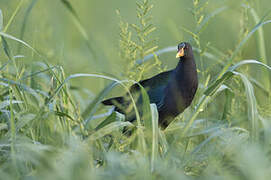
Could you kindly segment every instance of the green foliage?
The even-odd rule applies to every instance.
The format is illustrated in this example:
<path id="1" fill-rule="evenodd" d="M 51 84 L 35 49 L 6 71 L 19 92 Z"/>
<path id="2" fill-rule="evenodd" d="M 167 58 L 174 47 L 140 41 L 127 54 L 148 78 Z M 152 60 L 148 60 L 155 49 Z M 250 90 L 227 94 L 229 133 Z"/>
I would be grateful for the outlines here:
<path id="1" fill-rule="evenodd" d="M 126 70 L 127 74 L 126 75 L 129 79 L 133 79 L 137 81 L 141 80 L 145 71 L 149 71 L 153 68 L 157 68 L 160 72 L 162 71 L 161 67 L 161 63 L 157 57 L 155 59 L 155 63 L 151 64 L 137 64 L 135 60 L 142 59 L 149 54 L 153 53 L 158 48 L 157 44 L 157 40 L 152 38 L 151 35 L 157 29 L 152 23 L 151 9 L 153 8 L 153 4 L 150 3 L 149 0 L 145 0 L 141 2 L 136 2 L 137 8 L 137 19 L 138 23 L 129 24 L 129 23 L 123 21 L 121 17 L 120 26 L 120 47 L 121 57 L 125 60 L 128 65 Z M 117 13 L 120 17 L 120 13 L 118 10 Z M 133 29 L 135 34 L 134 36 L 132 31 Z"/>
<path id="2" fill-rule="evenodd" d="M 271 162 L 271 130 L 271 99 L 268 87 L 271 70 L 269 57 L 270 53 L 265 43 L 270 37 L 266 29 L 270 23 L 268 13 L 262 14 L 253 1 L 242 1 L 241 5 L 237 2 L 194 0 L 191 6 L 193 28 L 189 26 L 188 16 L 178 16 L 178 22 L 186 21 L 188 29 L 181 27 L 193 41 L 195 55 L 199 69 L 200 85 L 192 105 L 163 131 L 158 126 L 158 114 L 156 105 L 151 104 L 144 88 L 140 86 L 143 99 L 143 111 L 141 115 L 129 90 L 129 85 L 142 78 L 146 73 L 163 71 L 158 55 L 164 59 L 174 60 L 176 49 L 175 41 L 170 41 L 174 47 L 169 47 L 156 51 L 159 43 L 155 31 L 156 27 L 167 26 L 166 20 L 162 18 L 163 23 L 155 27 L 151 22 L 160 14 L 150 11 L 157 2 L 144 0 L 137 3 L 137 23 L 131 24 L 120 19 L 120 46 L 118 52 L 127 67 L 120 66 L 121 69 L 126 69 L 125 76 L 129 80 L 120 80 L 112 76 L 93 73 L 93 69 L 86 73 L 81 70 L 73 75 L 66 65 L 71 57 L 74 69 L 87 48 L 87 58 L 107 69 L 103 59 L 98 60 L 88 56 L 90 52 L 97 54 L 104 52 L 110 52 L 111 63 L 117 64 L 119 57 L 114 57 L 109 47 L 105 45 L 102 49 L 94 48 L 97 42 L 102 43 L 105 39 L 89 36 L 82 13 L 77 9 L 83 1 L 75 5 L 66 0 L 59 1 L 55 18 L 61 16 L 60 7 L 67 10 L 70 15 L 66 21 L 74 23 L 74 33 L 65 28 L 64 20 L 61 35 L 67 30 L 73 38 L 71 42 L 75 47 L 71 54 L 68 48 L 63 48 L 63 55 L 54 56 L 60 49 L 51 44 L 47 37 L 54 37 L 53 44 L 61 44 L 53 34 L 46 36 L 45 41 L 52 49 L 46 49 L 39 34 L 46 34 L 50 29 L 47 24 L 43 31 L 34 33 L 31 28 L 39 22 L 45 21 L 45 16 L 40 16 L 38 20 L 33 19 L 41 10 L 40 5 L 46 5 L 46 1 L 34 1 L 21 1 L 16 3 L 8 2 L 8 8 L 13 9 L 10 14 L 6 15 L 7 10 L 0 10 L 0 34 L 1 38 L 0 71 L 0 179 L 206 179 L 269 179 Z M 133 102 L 132 108 L 135 112 L 137 119 L 135 123 L 125 122 L 125 116 L 101 105 L 101 101 L 111 93 L 117 85 L 128 93 Z M 231 32 L 223 32 L 224 36 L 215 41 L 211 38 L 220 32 L 213 33 L 213 27 L 218 28 L 226 23 L 231 27 Z M 76 53 L 76 40 L 83 37 L 84 44 L 79 46 L 80 53 Z M 170 32 L 161 30 L 159 38 L 170 39 Z M 229 37 L 239 37 L 229 46 L 225 43 Z M 225 12 L 229 21 L 219 19 Z M 98 92 L 92 92 L 99 84 L 103 84 Z M 11 27 L 19 26 L 18 32 L 11 31 Z M 223 49 L 215 44 L 223 40 Z M 187 1 L 182 1 L 181 6 L 188 6 Z M 102 80 L 111 82 L 106 87 Z M 237 20 L 238 28 L 231 26 Z M 162 15 L 171 17 L 168 8 L 167 13 Z M 242 9 L 234 9 L 230 3 Z M 21 49 L 16 55 L 15 47 Z M 168 51 L 174 54 L 167 57 Z M 24 12 L 24 16 L 17 15 Z M 57 30 L 56 23 L 53 30 Z M 258 48 L 258 55 L 254 53 Z M 257 40 L 253 39 L 255 33 Z M 85 88 L 86 83 L 90 88 Z"/>

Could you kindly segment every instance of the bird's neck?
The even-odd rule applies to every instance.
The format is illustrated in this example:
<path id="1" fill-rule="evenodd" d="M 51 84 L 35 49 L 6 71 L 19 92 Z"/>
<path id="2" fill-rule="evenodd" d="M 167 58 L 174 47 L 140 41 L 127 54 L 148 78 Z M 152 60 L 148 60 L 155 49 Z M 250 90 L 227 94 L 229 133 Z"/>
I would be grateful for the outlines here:
<path id="1" fill-rule="evenodd" d="M 196 65 L 193 57 L 181 57 L 176 68 L 176 75 L 179 76 L 185 75 L 185 77 L 190 77 L 189 74 L 195 74 L 196 72 Z"/>
<path id="2" fill-rule="evenodd" d="M 176 71 L 175 76 L 175 78 L 178 88 L 185 89 L 188 91 L 195 86 L 197 86 L 198 80 L 196 69 L 196 65 L 193 57 L 188 58 L 182 57 L 184 58 L 181 58 L 175 70 Z"/>

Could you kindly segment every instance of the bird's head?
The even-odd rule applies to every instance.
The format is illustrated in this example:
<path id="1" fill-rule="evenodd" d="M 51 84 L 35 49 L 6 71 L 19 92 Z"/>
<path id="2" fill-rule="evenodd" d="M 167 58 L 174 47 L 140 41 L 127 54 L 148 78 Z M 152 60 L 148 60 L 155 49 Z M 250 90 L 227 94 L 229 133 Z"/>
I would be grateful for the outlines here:
<path id="1" fill-rule="evenodd" d="M 192 46 L 187 42 L 183 42 L 179 44 L 178 47 L 178 51 L 176 55 L 176 58 L 189 57 L 193 55 L 192 48 Z"/>

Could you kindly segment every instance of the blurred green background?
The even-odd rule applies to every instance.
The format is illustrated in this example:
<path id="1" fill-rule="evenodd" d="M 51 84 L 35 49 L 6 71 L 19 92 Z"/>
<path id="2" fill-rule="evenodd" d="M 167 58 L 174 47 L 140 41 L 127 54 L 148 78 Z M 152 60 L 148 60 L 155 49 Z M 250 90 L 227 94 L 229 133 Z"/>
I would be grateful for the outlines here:
<path id="1" fill-rule="evenodd" d="M 137 23 L 135 1 L 128 1 L 118 0 L 110 1 L 90 0 L 70 1 L 72 5 L 77 12 L 78 16 L 90 39 L 90 43 L 95 54 L 94 58 L 86 45 L 84 39 L 75 26 L 70 15 L 69 11 L 65 8 L 60 0 L 38 0 L 34 6 L 28 17 L 25 32 L 24 41 L 47 56 L 50 63 L 63 65 L 67 74 L 78 73 L 101 73 L 106 72 L 112 74 L 121 78 L 121 76 L 125 70 L 122 59 L 119 56 L 119 19 L 115 10 L 119 10 L 124 21 L 131 23 Z M 195 21 L 191 12 L 193 7 L 193 1 L 189 0 L 172 0 L 168 1 L 158 0 L 153 1 L 154 6 L 152 13 L 153 18 L 152 22 L 158 29 L 151 35 L 158 40 L 159 49 L 171 46 L 175 46 L 182 41 L 186 41 L 191 38 L 191 35 L 182 30 L 183 28 L 193 31 L 196 27 Z M 212 46 L 225 53 L 230 52 L 235 48 L 240 38 L 242 24 L 241 19 L 243 15 L 242 4 L 248 1 L 220 0 L 211 0 L 208 4 L 203 13 L 207 15 L 219 8 L 224 7 L 228 8 L 210 20 L 208 25 L 201 35 L 201 43 L 204 48 L 208 42 Z M 15 37 L 19 37 L 24 18 L 29 6 L 33 2 L 29 0 L 24 0 L 23 4 L 15 18 L 15 22 L 11 24 L 7 32 Z M 20 1 L 12 0 L 0 0 L 0 6 L 3 12 L 5 22 L 10 18 Z M 254 35 L 250 40 L 242 54 L 242 59 L 258 59 L 259 55 Z M 269 0 L 250 1 L 260 18 L 267 13 L 270 4 Z M 177 62 L 174 58 L 175 53 L 169 53 L 159 57 L 163 64 L 169 68 L 173 68 Z M 37 57 L 32 57 L 32 53 L 24 48 L 21 54 L 28 56 L 22 61 L 30 63 L 37 60 Z M 266 25 L 265 30 L 265 38 L 266 48 L 271 46 L 270 34 L 271 27 Z M 87 86 L 94 91 L 100 90 L 105 85 L 99 81 L 92 80 L 95 86 Z M 85 79 L 79 82 L 74 82 L 78 85 L 92 84 L 92 82 Z M 252 27 L 256 24 L 249 19 L 247 27 Z M 17 47 L 18 43 L 12 42 L 12 47 Z M 1 59 L 5 58 L 1 49 Z M 271 51 L 266 54 L 270 56 Z M 252 18 L 248 13 L 248 18 Z M 209 62 L 204 62 L 208 65 Z"/>

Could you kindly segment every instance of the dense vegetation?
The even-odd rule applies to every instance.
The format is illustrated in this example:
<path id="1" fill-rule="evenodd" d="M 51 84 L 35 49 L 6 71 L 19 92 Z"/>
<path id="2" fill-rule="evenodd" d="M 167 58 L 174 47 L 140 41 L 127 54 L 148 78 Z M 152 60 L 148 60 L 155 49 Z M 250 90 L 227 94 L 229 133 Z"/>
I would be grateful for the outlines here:
<path id="1" fill-rule="evenodd" d="M 0 133 L 0 179 L 141 179 L 270 179 L 271 175 L 271 80 L 271 62 L 270 55 L 271 29 L 270 0 L 173 0 L 169 1 L 139 0 L 137 2 L 118 0 L 111 1 L 83 0 L 76 2 L 65 0 L 0 0 Z M 125 122 L 122 114 L 114 112 L 112 108 L 102 106 L 100 102 L 105 98 L 129 91 L 129 86 L 136 81 L 146 78 L 163 71 L 174 68 L 177 62 L 175 58 L 176 46 L 180 41 L 188 41 L 193 45 L 200 82 L 198 91 L 192 105 L 163 131 L 158 126 L 158 117 L 155 104 L 150 105 L 144 89 L 142 91 L 145 109 L 143 117 L 137 117 L 136 123 Z M 122 134 L 123 128 L 134 128 L 133 133 L 129 136 Z"/>

